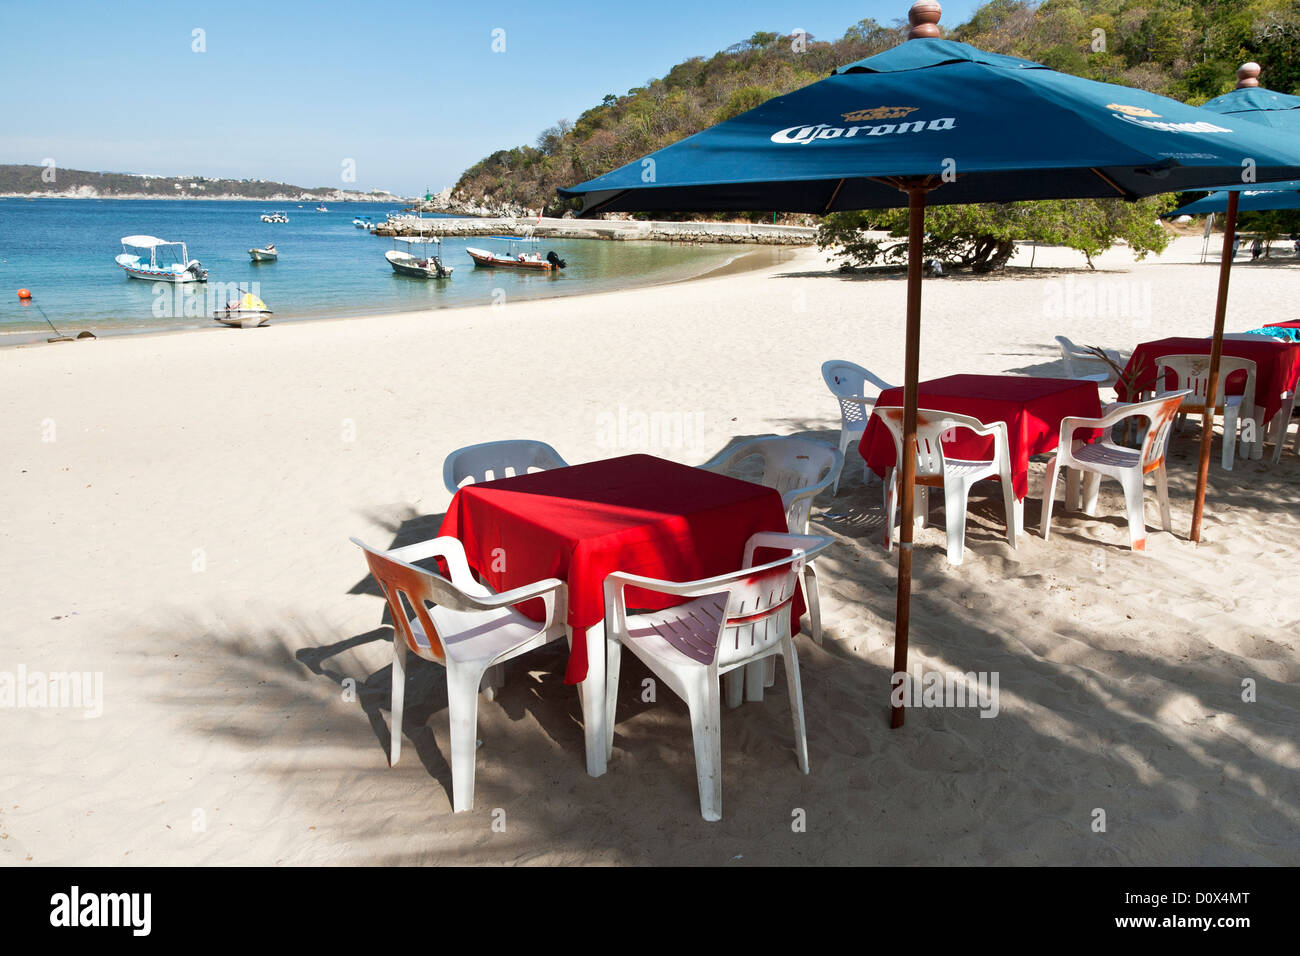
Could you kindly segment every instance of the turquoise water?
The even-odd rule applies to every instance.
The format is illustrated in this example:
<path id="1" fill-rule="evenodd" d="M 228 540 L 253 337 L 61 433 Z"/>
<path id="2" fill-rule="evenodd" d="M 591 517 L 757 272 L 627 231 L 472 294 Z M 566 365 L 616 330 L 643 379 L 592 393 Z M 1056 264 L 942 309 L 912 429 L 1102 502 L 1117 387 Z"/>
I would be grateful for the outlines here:
<path id="1" fill-rule="evenodd" d="M 754 248 L 730 245 L 688 246 L 666 243 L 544 239 L 534 247 L 544 255 L 553 248 L 569 265 L 562 273 L 542 274 L 476 268 L 464 249 L 467 244 L 490 249 L 497 245 L 482 237 L 445 239 L 442 260 L 455 271 L 448 280 L 422 280 L 395 275 L 383 255 L 395 242 L 353 227 L 352 219 L 367 215 L 380 222 L 394 207 L 387 204 L 346 203 L 318 212 L 314 204 L 174 200 L 0 199 L 0 343 L 18 341 L 48 328 L 37 306 L 64 332 L 91 329 L 100 332 L 212 327 L 211 311 L 224 302 L 226 291 L 246 285 L 264 300 L 277 319 L 366 314 L 469 305 L 598 291 L 686 278 L 712 270 Z M 189 256 L 209 270 L 209 282 L 157 289 L 154 283 L 127 277 L 114 261 L 123 236 L 144 234 L 187 243 Z M 274 242 L 281 256 L 273 263 L 253 264 L 246 250 Z M 280 210 L 289 214 L 288 224 L 262 224 L 260 214 Z M 16 296 L 21 287 L 33 292 L 34 304 L 23 305 Z"/>

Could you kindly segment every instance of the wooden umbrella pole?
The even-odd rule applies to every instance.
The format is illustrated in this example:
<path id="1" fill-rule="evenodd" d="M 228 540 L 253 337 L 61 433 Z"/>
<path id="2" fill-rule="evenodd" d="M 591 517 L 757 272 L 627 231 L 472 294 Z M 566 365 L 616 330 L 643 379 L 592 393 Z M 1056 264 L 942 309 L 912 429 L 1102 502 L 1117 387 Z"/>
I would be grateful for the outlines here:
<path id="1" fill-rule="evenodd" d="M 925 204 L 928 187 L 909 186 L 909 233 L 904 384 L 904 430 L 901 461 L 896 466 L 901 515 L 893 676 L 906 675 L 909 632 L 914 519 L 914 493 L 919 366 L 919 352 Z M 890 727 L 897 728 L 903 726 L 905 713 L 904 704 L 893 704 Z"/>
<path id="2" fill-rule="evenodd" d="M 1203 412 L 1200 456 L 1190 538 L 1194 542 L 1200 542 L 1205 497 L 1207 490 L 1213 432 L 1214 411 L 1217 401 L 1226 311 L 1239 199 L 1239 191 L 1230 191 L 1228 197 L 1216 308 L 1215 324 L 1208 377 L 1206 406 Z M 1235 436 L 1228 436 L 1225 431 L 1224 441 L 1235 441 Z M 1253 415 L 1253 410 L 1243 409 L 1244 414 Z"/>

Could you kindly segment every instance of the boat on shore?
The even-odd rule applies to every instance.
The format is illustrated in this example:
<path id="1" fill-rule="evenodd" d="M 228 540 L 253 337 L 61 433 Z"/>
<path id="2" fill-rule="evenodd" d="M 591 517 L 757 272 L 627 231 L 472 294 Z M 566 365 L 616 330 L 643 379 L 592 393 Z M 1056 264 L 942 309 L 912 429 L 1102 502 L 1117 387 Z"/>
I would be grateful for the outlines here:
<path id="1" fill-rule="evenodd" d="M 396 237 L 394 241 L 408 243 L 408 249 L 404 251 L 395 248 L 385 253 L 385 257 L 396 274 L 424 279 L 434 278 L 439 279 L 450 278 L 454 268 L 445 265 L 438 254 L 441 250 L 441 240 L 436 237 Z M 417 255 L 415 251 L 426 251 L 427 255 Z"/>
<path id="2" fill-rule="evenodd" d="M 269 243 L 263 248 L 254 248 L 249 250 L 250 257 L 253 262 L 265 262 L 276 261 L 278 258 L 278 251 L 273 243 Z"/>
<path id="3" fill-rule="evenodd" d="M 502 253 L 467 246 L 466 251 L 474 261 L 475 265 L 492 268 L 510 268 L 546 272 L 564 269 L 568 263 L 551 250 L 544 258 L 537 252 L 526 251 L 527 245 L 540 243 L 537 237 L 501 236 L 490 236 L 486 238 L 508 244 L 506 252 Z M 525 251 L 517 251 L 518 244 L 525 246 Z"/>
<path id="4" fill-rule="evenodd" d="M 258 327 L 266 324 L 272 312 L 260 298 L 250 293 L 244 293 L 239 299 L 228 301 L 225 307 L 214 312 L 214 320 L 229 327 L 246 328 Z"/>
<path id="5" fill-rule="evenodd" d="M 121 238 L 123 253 L 115 257 L 115 262 L 131 277 L 151 281 L 168 281 L 176 283 L 198 282 L 207 281 L 208 272 L 199 261 L 189 259 L 186 243 L 174 242 L 147 235 L 134 235 Z"/>

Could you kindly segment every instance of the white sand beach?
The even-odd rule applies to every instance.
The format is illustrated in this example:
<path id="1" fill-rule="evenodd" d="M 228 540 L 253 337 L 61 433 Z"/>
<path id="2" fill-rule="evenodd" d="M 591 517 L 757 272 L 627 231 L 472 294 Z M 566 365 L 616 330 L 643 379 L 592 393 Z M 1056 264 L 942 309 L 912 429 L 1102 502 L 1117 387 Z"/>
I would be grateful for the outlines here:
<path id="1" fill-rule="evenodd" d="M 444 455 L 467 443 L 524 436 L 549 441 L 571 463 L 643 451 L 694 465 L 748 435 L 798 433 L 836 444 L 839 412 L 819 373 L 823 360 L 846 357 L 901 383 L 905 292 L 903 276 L 845 277 L 812 249 L 759 271 L 615 293 L 441 311 L 33 346 L 0 351 L 0 604 L 0 671 L 102 673 L 102 715 L 34 705 L 0 710 L 0 865 L 258 864 L 1292 864 L 1300 863 L 1300 627 L 1300 458 L 1219 465 L 1216 437 L 1203 543 L 1188 542 L 1200 426 L 1175 434 L 1169 459 L 1174 534 L 1160 532 L 1153 494 L 1148 494 L 1148 552 L 1131 552 L 1118 485 L 1105 483 L 1098 517 L 1057 513 L 1050 542 L 1038 535 L 1043 464 L 1033 464 L 1020 548 L 1007 547 L 996 488 L 972 496 L 965 563 L 946 563 L 942 520 L 917 534 L 911 640 L 913 669 L 999 673 L 1001 711 L 913 708 L 900 731 L 888 727 L 897 551 L 885 552 L 880 485 L 851 453 L 838 494 L 817 499 L 811 524 L 837 541 L 818 561 L 826 641 L 799 638 L 812 774 L 797 771 L 783 680 L 762 701 L 722 712 L 723 821 L 700 819 L 687 707 L 665 689 L 654 704 L 639 700 L 644 667 L 626 655 L 613 758 L 603 778 L 586 776 L 577 691 L 563 684 L 564 648 L 556 644 L 514 664 L 498 700 L 480 699 L 475 810 L 451 813 L 446 696 L 439 667 L 411 660 L 403 761 L 387 766 L 391 632 L 352 535 L 382 547 L 434 536 L 451 497 L 441 482 Z M 921 378 L 971 372 L 1063 375 L 1053 335 L 1120 349 L 1159 337 L 1211 333 L 1218 264 L 1199 262 L 1200 237 L 1186 237 L 1141 264 L 1117 247 L 1090 273 L 1077 252 L 1025 248 L 1001 277 L 951 276 L 925 282 Z M 1233 269 L 1228 331 L 1294 318 L 1300 261 L 1288 256 Z M 806 833 L 791 830 L 796 810 L 806 811 Z"/>

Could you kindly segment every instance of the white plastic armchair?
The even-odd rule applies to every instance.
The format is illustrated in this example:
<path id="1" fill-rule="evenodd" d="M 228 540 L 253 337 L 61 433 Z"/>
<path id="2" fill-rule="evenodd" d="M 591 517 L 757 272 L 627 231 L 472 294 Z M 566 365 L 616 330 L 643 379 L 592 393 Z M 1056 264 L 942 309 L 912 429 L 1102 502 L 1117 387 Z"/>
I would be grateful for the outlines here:
<path id="1" fill-rule="evenodd" d="M 734 474 L 739 463 L 754 457 L 762 458 L 763 467 L 762 484 L 780 492 L 786 512 L 788 530 L 792 534 L 807 534 L 813 499 L 834 481 L 843 465 L 843 456 L 841 452 L 819 442 L 792 436 L 750 438 L 721 453 L 699 467 L 720 473 Z M 822 638 L 819 597 L 815 569 L 811 561 L 804 565 L 802 580 L 814 641 L 821 644 Z"/>
<path id="2" fill-rule="evenodd" d="M 720 676 L 733 673 L 778 654 L 784 658 L 798 764 L 805 774 L 809 772 L 806 733 L 797 652 L 791 635 L 791 608 L 804 564 L 833 541 L 823 536 L 758 533 L 747 540 L 740 570 L 697 581 L 672 582 L 621 572 L 610 573 L 604 584 L 607 660 L 607 760 L 611 756 L 621 649 L 631 650 L 659 679 L 687 703 L 691 718 L 701 812 L 706 821 L 721 820 Z M 690 599 L 685 603 L 666 610 L 629 615 L 624 588 L 629 586 Z M 755 566 L 754 555 L 759 547 L 791 552 L 787 556 Z M 728 705 L 739 705 L 738 681 L 728 680 Z"/>
<path id="3" fill-rule="evenodd" d="M 1049 538 L 1057 477 L 1062 469 L 1074 469 L 1088 474 L 1083 493 L 1083 511 L 1088 514 L 1095 514 L 1100 478 L 1107 477 L 1117 480 L 1124 490 L 1128 518 L 1131 548 L 1136 551 L 1146 550 L 1144 478 L 1154 473 L 1163 531 L 1172 531 L 1165 461 L 1172 423 L 1189 391 L 1183 390 L 1142 402 L 1113 404 L 1100 418 L 1067 417 L 1061 421 L 1058 449 L 1047 465 L 1042 498 L 1042 535 L 1045 540 Z M 1140 418 L 1149 422 L 1141 450 L 1118 445 L 1111 439 L 1114 425 L 1126 420 Z M 1084 429 L 1102 431 L 1102 435 L 1091 444 L 1074 436 Z"/>
<path id="4" fill-rule="evenodd" d="M 1172 370 L 1178 378 L 1175 390 L 1190 392 L 1179 410 L 1180 421 L 1188 414 L 1201 414 L 1208 405 L 1215 413 L 1222 414 L 1224 419 L 1221 464 L 1225 470 L 1232 470 L 1239 429 L 1243 419 L 1255 419 L 1258 414 L 1255 403 L 1257 365 L 1254 361 L 1226 355 L 1221 357 L 1219 377 L 1219 396 L 1208 397 L 1210 356 L 1199 354 L 1173 354 L 1155 357 L 1157 391 L 1163 394 L 1166 368 Z M 1245 373 L 1245 385 L 1242 395 L 1226 396 L 1225 384 L 1233 374 Z M 1243 458 L 1252 457 L 1251 444 L 1243 440 L 1240 451 Z M 1255 430 L 1257 440 L 1262 440 L 1258 426 Z"/>
<path id="5" fill-rule="evenodd" d="M 822 374 L 826 384 L 839 403 L 841 416 L 841 432 L 839 444 L 840 455 L 847 455 L 849 447 L 860 441 L 879 393 L 893 387 L 863 367 L 847 360 L 829 360 L 822 365 Z M 837 494 L 841 468 L 835 472 L 832 488 L 832 495 Z M 869 471 L 864 458 L 863 463 L 864 482 L 869 479 Z"/>
<path id="6" fill-rule="evenodd" d="M 465 447 L 449 453 L 444 463 L 444 482 L 449 492 L 454 494 L 467 479 L 477 482 L 524 474 L 530 470 L 546 470 L 568 466 L 553 447 L 542 441 L 521 439 L 489 442 Z"/>
<path id="7" fill-rule="evenodd" d="M 451 751 L 453 810 L 459 813 L 473 809 L 478 692 L 490 669 L 543 645 L 566 637 L 567 588 L 560 579 L 548 579 L 498 594 L 473 578 L 460 540 L 444 536 L 386 552 L 374 549 L 353 537 L 352 542 L 363 549 L 370 570 L 386 598 L 395 628 L 391 708 L 390 765 L 395 766 L 400 759 L 407 652 L 443 665 L 446 672 Z M 516 610 L 515 605 L 538 598 L 543 601 L 546 619 L 539 625 Z M 449 578 L 417 567 L 413 562 L 441 557 L 449 571 Z"/>
<path id="8" fill-rule="evenodd" d="M 1094 353 L 1085 348 L 1078 346 L 1065 336 L 1057 335 L 1055 339 L 1059 345 L 1066 372 L 1066 377 L 1096 382 L 1099 387 L 1110 387 L 1116 384 L 1118 377 L 1116 371 Z M 1102 348 L 1102 351 L 1122 369 L 1130 356 L 1117 350 Z"/>
<path id="9" fill-rule="evenodd" d="M 947 557 L 951 564 L 962 564 L 969 489 L 977 481 L 996 476 L 1001 484 L 1006 516 L 1008 544 L 1016 548 L 1020 513 L 1012 483 L 1007 430 L 1004 421 L 986 424 L 972 417 L 940 410 L 918 409 L 917 418 L 916 518 L 924 525 L 928 523 L 929 487 L 943 488 L 947 538 Z M 968 460 L 945 456 L 941 442 L 959 429 L 994 438 L 994 451 L 992 460 Z M 886 547 L 892 550 L 899 495 L 898 482 L 900 470 L 897 465 L 885 475 L 884 504 L 886 523 Z M 898 407 L 877 407 L 874 412 L 888 428 L 894 440 L 897 463 L 902 461 L 903 429 L 903 409 Z"/>

